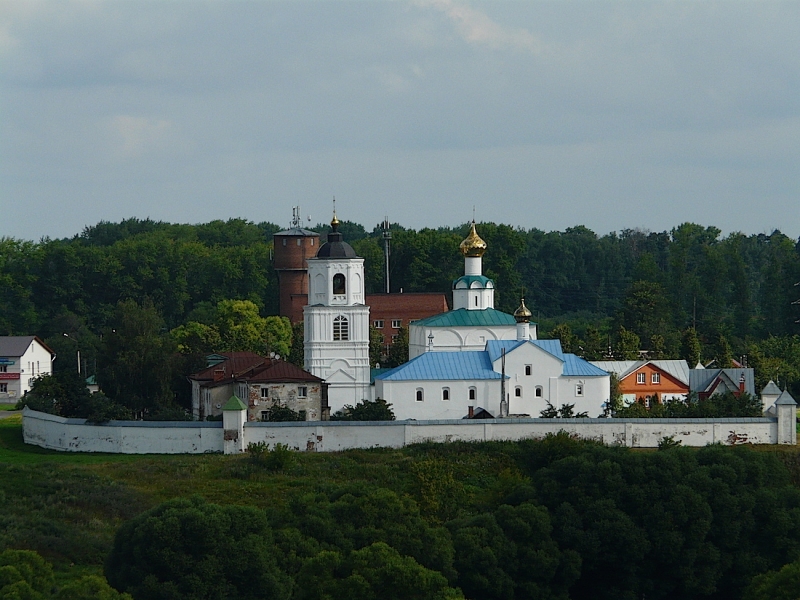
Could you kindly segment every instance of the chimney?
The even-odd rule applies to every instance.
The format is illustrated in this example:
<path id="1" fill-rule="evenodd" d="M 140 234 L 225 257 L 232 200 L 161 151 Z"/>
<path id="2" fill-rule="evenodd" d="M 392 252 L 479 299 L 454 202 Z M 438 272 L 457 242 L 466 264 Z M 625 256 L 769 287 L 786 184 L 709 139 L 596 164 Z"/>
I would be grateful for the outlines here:
<path id="1" fill-rule="evenodd" d="M 470 419 L 474 418 L 474 408 L 473 406 L 469 406 L 468 409 L 468 418 Z"/>
<path id="2" fill-rule="evenodd" d="M 214 382 L 218 382 L 222 380 L 224 378 L 225 374 L 225 370 L 223 369 L 218 369 L 214 371 Z"/>
<path id="3" fill-rule="evenodd" d="M 745 375 L 743 371 L 740 376 L 739 385 L 739 393 L 741 394 L 745 392 Z"/>

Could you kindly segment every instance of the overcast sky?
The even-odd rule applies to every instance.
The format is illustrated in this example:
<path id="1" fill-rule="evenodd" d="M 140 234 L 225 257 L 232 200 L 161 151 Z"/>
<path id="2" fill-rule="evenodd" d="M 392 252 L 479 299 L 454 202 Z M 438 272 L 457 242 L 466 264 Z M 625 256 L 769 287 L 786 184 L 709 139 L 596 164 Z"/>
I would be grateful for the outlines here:
<path id="1" fill-rule="evenodd" d="M 342 2 L 128 1 L 89 2 L 0 0 L 0 235 L 32 240 L 77 235 L 86 225 L 135 217 L 191 224 L 235 217 L 288 225 L 295 204 L 316 223 L 329 220 L 334 195 L 339 216 L 371 228 L 385 217 L 411 228 L 456 225 L 472 219 L 490 221 L 549 231 L 582 224 L 601 234 L 630 227 L 661 231 L 689 221 L 750 234 L 780 230 L 793 237 L 800 236 L 800 2 L 492 1 L 459 0 Z"/>

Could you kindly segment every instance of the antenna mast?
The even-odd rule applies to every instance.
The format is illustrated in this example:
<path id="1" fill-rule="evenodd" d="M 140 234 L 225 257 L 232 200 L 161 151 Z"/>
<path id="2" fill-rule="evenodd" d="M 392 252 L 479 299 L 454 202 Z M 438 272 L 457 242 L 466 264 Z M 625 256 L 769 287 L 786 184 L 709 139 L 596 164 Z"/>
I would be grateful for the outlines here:
<path id="1" fill-rule="evenodd" d="M 385 255 L 385 291 L 388 295 L 390 292 L 390 265 L 389 261 L 390 253 L 390 241 L 392 237 L 392 234 L 390 230 L 390 224 L 388 220 L 388 216 L 385 216 L 383 224 L 384 253 Z"/>

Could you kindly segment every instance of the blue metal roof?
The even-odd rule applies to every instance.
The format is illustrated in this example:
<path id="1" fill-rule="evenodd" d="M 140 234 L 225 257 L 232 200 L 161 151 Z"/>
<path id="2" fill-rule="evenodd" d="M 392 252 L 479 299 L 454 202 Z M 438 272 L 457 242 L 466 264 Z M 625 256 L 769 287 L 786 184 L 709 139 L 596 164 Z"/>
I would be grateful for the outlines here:
<path id="1" fill-rule="evenodd" d="M 581 358 L 573 354 L 564 354 L 563 356 L 564 362 L 562 375 L 567 376 L 608 376 L 607 372 L 593 365 Z"/>
<path id="2" fill-rule="evenodd" d="M 550 339 L 548 340 L 531 340 L 531 343 L 535 345 L 559 359 L 563 361 L 566 359 L 562 349 L 561 344 L 559 339 Z"/>
<path id="3" fill-rule="evenodd" d="M 392 381 L 415 380 L 500 380 L 502 375 L 492 369 L 492 364 L 486 351 L 473 351 L 471 352 L 427 352 L 416 357 L 410 361 L 387 372 L 376 375 L 375 379 Z"/>
<path id="4" fill-rule="evenodd" d="M 521 345 L 526 343 L 526 341 L 510 340 L 489 340 L 486 345 L 486 350 L 489 356 L 489 360 L 493 363 L 501 357 L 504 349 L 506 355 Z"/>
<path id="5" fill-rule="evenodd" d="M 440 327 L 465 326 L 481 326 L 516 325 L 516 321 L 512 315 L 490 308 L 478 310 L 470 310 L 462 308 L 429 317 L 415 322 L 413 326 Z"/>

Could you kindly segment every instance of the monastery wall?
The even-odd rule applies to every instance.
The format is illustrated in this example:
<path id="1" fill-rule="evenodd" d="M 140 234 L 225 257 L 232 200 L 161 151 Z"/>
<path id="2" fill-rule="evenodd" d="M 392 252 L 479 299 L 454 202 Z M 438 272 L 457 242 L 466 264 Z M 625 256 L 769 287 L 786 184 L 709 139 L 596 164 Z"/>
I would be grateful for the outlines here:
<path id="1" fill-rule="evenodd" d="M 549 433 L 564 431 L 579 438 L 596 440 L 609 445 L 622 445 L 635 448 L 655 448 L 662 439 L 670 436 L 688 446 L 702 446 L 713 443 L 732 444 L 794 444 L 794 412 L 780 420 L 774 417 L 715 419 L 512 419 L 372 422 L 293 422 L 281 423 L 241 422 L 239 427 L 230 429 L 219 422 L 113 422 L 103 425 L 86 424 L 83 419 L 68 419 L 25 409 L 23 416 L 23 434 L 26 443 L 56 450 L 138 454 L 150 453 L 171 454 L 185 453 L 234 452 L 252 443 L 283 444 L 300 451 L 337 451 L 355 448 L 388 447 L 397 448 L 420 442 L 515 440 L 543 437 Z M 239 417 L 237 411 L 229 417 Z"/>

